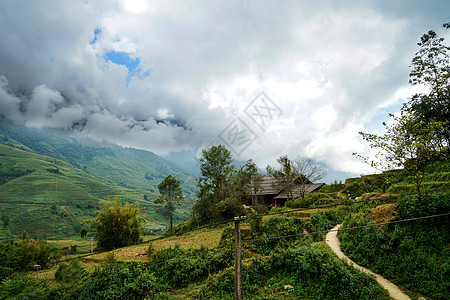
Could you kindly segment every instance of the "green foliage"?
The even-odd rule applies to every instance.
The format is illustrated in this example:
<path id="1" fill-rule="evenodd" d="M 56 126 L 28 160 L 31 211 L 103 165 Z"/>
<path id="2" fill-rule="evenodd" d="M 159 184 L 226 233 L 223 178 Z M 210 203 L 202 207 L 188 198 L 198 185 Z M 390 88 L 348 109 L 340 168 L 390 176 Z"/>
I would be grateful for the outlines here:
<path id="1" fill-rule="evenodd" d="M 217 210 L 216 206 L 220 201 L 224 200 L 231 195 L 231 178 L 234 168 L 231 164 L 232 162 L 231 152 L 223 145 L 213 146 L 208 149 L 202 149 L 202 156 L 200 159 L 200 167 L 201 175 L 198 180 L 198 187 L 199 189 L 197 201 L 193 208 L 194 212 L 201 223 L 207 223 L 211 220 L 220 218 L 220 214 Z"/>
<path id="2" fill-rule="evenodd" d="M 252 257 L 253 262 L 250 266 L 243 265 L 243 284 L 244 294 L 253 299 L 272 299 L 273 295 L 279 295 L 275 299 L 286 297 L 292 299 L 373 299 L 390 299 L 385 291 L 378 285 L 373 277 L 360 272 L 336 258 L 324 245 L 307 246 L 280 248 L 269 257 Z M 198 295 L 199 299 L 233 299 L 234 294 L 233 283 L 234 278 L 233 274 L 228 268 L 217 274 L 210 276 Z M 283 290 L 286 284 L 291 284 L 294 288 L 290 291 Z"/>
<path id="3" fill-rule="evenodd" d="M 421 116 L 421 121 L 426 123 L 433 122 L 442 122 L 446 125 L 440 130 L 435 133 L 437 143 L 445 144 L 449 147 L 450 137 L 450 123 L 449 125 L 450 115 L 449 105 L 450 87 L 449 81 L 450 73 L 450 47 L 444 44 L 444 38 L 437 35 L 435 31 L 431 30 L 422 36 L 419 43 L 420 49 L 412 60 L 412 69 L 410 73 L 410 83 L 413 85 L 426 85 L 429 89 L 429 93 L 420 93 L 413 95 L 407 107 Z M 448 23 L 443 26 L 449 28 Z"/>
<path id="4" fill-rule="evenodd" d="M 108 250 L 131 245 L 136 244 L 142 241 L 141 234 L 143 230 L 141 223 L 143 219 L 139 217 L 139 204 L 135 202 L 132 206 L 128 202 L 123 206 L 121 202 L 121 197 L 117 195 L 113 201 L 104 201 L 103 206 L 101 211 L 97 211 L 95 220 L 89 223 L 90 229 L 97 241 L 97 247 L 101 250 Z M 89 230 L 85 229 L 81 232 L 82 237 L 87 234 Z"/>
<path id="5" fill-rule="evenodd" d="M 149 269 L 154 273 L 158 280 L 172 287 L 185 287 L 190 284 L 206 278 L 211 274 L 216 272 L 231 265 L 233 261 L 232 253 L 223 249 L 214 252 L 208 251 L 204 248 L 196 249 L 192 249 L 184 250 L 177 245 L 174 247 L 161 250 L 157 252 L 152 252 L 150 259 Z"/>
<path id="6" fill-rule="evenodd" d="M 80 260 L 76 259 L 69 262 L 71 263 L 68 264 L 62 263 L 58 268 L 58 269 L 55 274 L 55 279 L 60 282 L 67 283 L 78 282 L 85 278 L 87 275 L 87 271 L 86 271 L 84 266 L 80 264 Z"/>
<path id="7" fill-rule="evenodd" d="M 443 44 L 444 39 L 437 36 L 436 32 L 432 30 L 422 36 L 419 43 L 420 49 L 412 60 L 410 79 L 411 85 L 427 85 L 429 93 L 421 93 L 413 95 L 409 102 L 404 104 L 400 115 L 396 116 L 390 115 L 393 119 L 392 125 L 384 124 L 387 132 L 383 135 L 360 133 L 364 140 L 368 141 L 371 148 L 377 148 L 381 151 L 376 155 L 376 159 L 371 162 L 372 166 L 379 169 L 391 169 L 404 168 L 413 177 L 417 192 L 420 192 L 425 173 L 431 164 L 437 160 L 448 159 L 450 146 L 450 104 L 449 100 L 450 94 L 450 58 L 449 47 Z M 365 163 L 369 160 L 358 155 Z M 449 29 L 448 23 L 443 26 Z"/>
<path id="8" fill-rule="evenodd" d="M 423 293 L 435 299 L 448 299 L 450 295 L 450 285 L 448 281 L 450 261 L 450 248 L 448 244 L 450 237 L 450 222 L 448 217 L 441 217 L 391 225 L 378 226 L 348 231 L 343 231 L 339 233 L 342 249 L 350 258 L 387 278 L 399 283 L 410 289 Z M 450 212 L 450 194 L 433 196 L 429 195 L 418 197 L 406 197 L 401 199 L 398 204 L 399 219 L 406 219 L 445 213 Z M 349 227 L 362 226 L 370 223 L 363 213 L 349 215 L 343 224 L 344 228 Z"/>
<path id="9" fill-rule="evenodd" d="M 22 236 L 22 239 L 13 243 L 5 244 L 0 244 L 0 280 L 10 275 L 13 271 L 28 268 L 32 265 L 39 265 L 44 267 L 53 260 L 59 258 L 60 256 L 58 249 L 54 246 L 47 244 L 45 240 L 32 241 L 25 231 Z"/>
<path id="10" fill-rule="evenodd" d="M 336 180 L 334 183 L 330 184 L 325 184 L 325 185 L 321 187 L 321 192 L 326 193 L 340 192 L 345 187 L 345 183 L 344 185 L 341 180 L 339 183 Z"/>
<path id="11" fill-rule="evenodd" d="M 315 192 L 307 194 L 304 198 L 300 198 L 300 197 L 286 203 L 286 206 L 290 208 L 311 208 L 311 207 L 327 205 L 327 204 L 340 203 L 344 202 L 346 198 L 343 198 L 334 193 Z"/>
<path id="12" fill-rule="evenodd" d="M 247 219 L 250 225 L 250 231 L 255 234 L 256 233 L 261 232 L 262 226 L 262 215 L 255 211 L 256 210 L 251 209 L 251 212 Z"/>
<path id="13" fill-rule="evenodd" d="M 0 299 L 22 299 L 29 298 L 29 296 L 38 292 L 44 291 L 48 291 L 49 289 L 46 282 L 35 279 L 25 275 L 19 275 L 3 280 L 0 286 Z M 41 300 L 46 298 L 40 297 Z"/>
<path id="14" fill-rule="evenodd" d="M 30 169 L 21 169 L 10 167 L 8 168 L 6 163 L 0 161 L 0 185 L 2 185 L 9 181 L 31 173 L 35 171 L 36 170 Z"/>
<path id="15" fill-rule="evenodd" d="M 226 219 L 235 216 L 246 215 L 243 206 L 244 201 L 249 201 L 257 207 L 259 206 L 256 195 L 260 188 L 261 175 L 258 173 L 256 165 L 250 160 L 237 171 L 232 164 L 232 159 L 231 152 L 223 145 L 213 146 L 208 149 L 203 149 L 200 164 L 201 175 L 198 180 L 198 185 L 199 189 L 197 201 L 193 208 L 193 216 L 199 224 L 205 224 L 214 221 Z"/>
<path id="16" fill-rule="evenodd" d="M 414 184 L 410 184 L 402 182 L 402 183 L 393 184 L 387 191 L 387 193 L 392 194 L 408 194 L 415 193 L 417 192 L 416 185 Z M 426 182 L 422 183 L 422 190 L 427 191 L 438 191 L 442 189 L 449 189 L 450 187 L 450 181 L 446 181 L 442 182 Z"/>
<path id="17" fill-rule="evenodd" d="M 170 218 L 170 228 L 172 228 L 173 222 L 173 216 L 175 209 L 175 207 L 180 205 L 183 200 L 183 196 L 182 191 L 180 187 L 180 182 L 176 178 L 169 174 L 158 186 L 159 191 L 160 195 L 155 202 L 158 204 L 163 205 L 164 210 L 164 214 Z"/>
<path id="18" fill-rule="evenodd" d="M 401 116 L 394 117 L 394 125 L 385 125 L 386 133 L 381 136 L 374 134 L 364 133 L 360 133 L 364 140 L 368 141 L 371 148 L 381 149 L 376 156 L 376 160 L 372 161 L 371 165 L 376 168 L 386 170 L 401 168 L 407 170 L 414 179 L 416 186 L 417 192 L 420 192 L 420 186 L 423 180 L 427 167 L 435 161 L 441 158 L 441 154 L 445 147 L 435 141 L 435 133 L 443 130 L 444 123 L 436 121 L 431 121 L 427 123 L 420 120 L 420 116 L 416 113 L 407 110 L 403 110 Z"/>
<path id="19" fill-rule="evenodd" d="M 241 201 L 233 197 L 228 197 L 218 202 L 216 206 L 217 210 L 224 219 L 228 219 L 239 216 L 242 216 L 246 214 Z"/>

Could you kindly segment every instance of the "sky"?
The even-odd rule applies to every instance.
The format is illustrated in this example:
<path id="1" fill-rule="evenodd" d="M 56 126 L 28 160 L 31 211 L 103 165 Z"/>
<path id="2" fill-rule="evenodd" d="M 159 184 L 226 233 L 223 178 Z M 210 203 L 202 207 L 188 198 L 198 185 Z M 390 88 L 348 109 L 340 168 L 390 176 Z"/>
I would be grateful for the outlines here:
<path id="1" fill-rule="evenodd" d="M 214 144 L 225 144 L 238 160 L 253 159 L 262 170 L 267 164 L 276 165 L 276 159 L 283 154 L 293 158 L 310 158 L 323 166 L 332 174 L 365 174 L 376 172 L 352 156 L 354 152 L 368 156 L 374 153 L 357 132 L 383 133 L 383 123 L 419 88 L 408 85 L 409 66 L 422 35 L 431 29 L 448 40 L 450 36 L 441 26 L 449 21 L 450 2 L 409 0 L 387 1 L 212 1 L 94 0 L 50 1 L 1 0 L 0 8 L 0 119 L 35 128 L 56 128 L 71 130 L 77 135 L 124 146 L 148 150 L 164 157 L 178 152 L 198 154 L 201 149 Z"/>

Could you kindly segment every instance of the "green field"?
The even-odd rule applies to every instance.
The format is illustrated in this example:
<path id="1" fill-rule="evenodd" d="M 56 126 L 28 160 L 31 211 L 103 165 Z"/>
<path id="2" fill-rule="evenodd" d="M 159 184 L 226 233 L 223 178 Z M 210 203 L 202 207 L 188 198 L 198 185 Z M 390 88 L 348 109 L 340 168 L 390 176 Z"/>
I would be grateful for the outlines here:
<path id="1" fill-rule="evenodd" d="M 142 190 L 126 188 L 99 179 L 63 161 L 52 157 L 41 155 L 6 145 L 0 143 L 0 172 L 1 176 L 0 195 L 0 239 L 19 237 L 23 231 L 27 231 L 32 237 L 48 237 L 77 234 L 82 221 L 93 217 L 101 200 L 110 199 L 119 194 L 124 202 L 140 202 L 141 216 L 146 220 L 145 227 L 150 228 L 159 228 L 167 226 L 167 220 L 157 209 L 154 200 L 158 196 L 154 193 Z M 189 217 L 188 208 L 184 207 L 178 210 L 175 221 L 179 222 Z M 14 146 L 20 146 L 17 142 Z"/>

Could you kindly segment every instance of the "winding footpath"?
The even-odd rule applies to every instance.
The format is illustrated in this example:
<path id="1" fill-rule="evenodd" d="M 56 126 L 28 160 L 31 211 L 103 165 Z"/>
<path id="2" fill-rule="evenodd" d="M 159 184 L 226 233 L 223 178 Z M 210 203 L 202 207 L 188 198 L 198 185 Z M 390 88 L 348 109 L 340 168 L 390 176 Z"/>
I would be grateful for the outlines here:
<path id="1" fill-rule="evenodd" d="M 333 228 L 326 236 L 326 243 L 338 257 L 340 259 L 346 258 L 347 263 L 351 265 L 357 269 L 363 272 L 374 275 L 378 283 L 386 290 L 387 290 L 391 298 L 401 300 L 411 299 L 405 294 L 395 285 L 381 276 L 375 273 L 370 270 L 360 266 L 351 260 L 342 252 L 340 248 L 340 244 L 339 240 L 337 236 L 337 231 L 342 224 L 339 224 Z"/>

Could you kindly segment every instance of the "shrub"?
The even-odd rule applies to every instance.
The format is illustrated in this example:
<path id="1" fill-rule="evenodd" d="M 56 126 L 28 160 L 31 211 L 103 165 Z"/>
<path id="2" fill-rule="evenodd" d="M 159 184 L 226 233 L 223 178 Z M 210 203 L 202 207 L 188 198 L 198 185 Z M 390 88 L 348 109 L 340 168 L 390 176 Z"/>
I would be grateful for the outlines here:
<path id="1" fill-rule="evenodd" d="M 160 282 L 167 284 L 172 287 L 185 287 L 194 282 L 207 278 L 209 274 L 216 272 L 231 265 L 233 261 L 232 252 L 222 249 L 212 252 L 203 248 L 199 249 L 182 249 L 178 244 L 174 247 L 167 248 L 154 253 L 150 257 L 149 269 L 153 272 Z"/>
<path id="2" fill-rule="evenodd" d="M 339 236 L 343 251 L 352 259 L 364 266 L 369 267 L 374 271 L 405 286 L 409 289 L 426 294 L 434 299 L 450 299 L 450 284 L 448 280 L 450 261 L 450 247 L 447 243 L 450 239 L 450 220 L 444 217 L 419 220 L 415 220 L 408 222 L 339 232 Z M 406 219 L 445 213 L 450 212 L 450 195 L 424 195 L 420 197 L 406 197 L 401 199 L 398 204 L 398 214 L 401 219 Z M 347 218 L 343 224 L 344 228 L 366 225 L 370 223 L 362 212 Z"/>
<path id="3" fill-rule="evenodd" d="M 289 202 L 285 205 L 291 208 L 309 208 L 317 206 L 321 206 L 333 203 L 337 203 L 342 202 L 343 198 L 339 197 L 336 193 L 328 193 L 316 192 L 305 195 L 304 199 L 300 198 L 297 198 Z"/>
<path id="4" fill-rule="evenodd" d="M 268 257 L 254 256 L 252 264 L 243 266 L 243 289 L 248 298 L 255 299 L 278 299 L 284 296 L 289 299 L 297 298 L 318 299 L 390 299 L 385 291 L 378 285 L 373 277 L 360 272 L 336 258 L 325 245 L 306 245 L 308 246 L 278 248 Z M 227 269 L 215 275 L 209 277 L 206 286 L 199 291 L 198 299 L 233 299 L 234 293 L 234 275 L 231 270 Z M 287 283 L 294 287 L 290 292 L 283 289 Z"/>
<path id="5" fill-rule="evenodd" d="M 344 185 L 341 180 L 339 183 L 336 181 L 332 184 L 327 184 L 321 187 L 320 192 L 324 193 L 328 193 L 339 192 L 345 187 L 345 183 Z"/>
<path id="6" fill-rule="evenodd" d="M 246 214 L 242 204 L 240 200 L 230 197 L 228 197 L 223 200 L 217 203 L 216 207 L 218 212 L 219 212 L 223 219 L 228 219 L 239 216 L 243 216 Z"/>
<path id="7" fill-rule="evenodd" d="M 76 259 L 72 261 L 68 264 L 61 264 L 55 274 L 55 279 L 58 281 L 65 283 L 77 282 L 83 279 L 87 276 L 87 271 L 86 271 L 84 266 L 80 264 L 80 260 Z"/>

